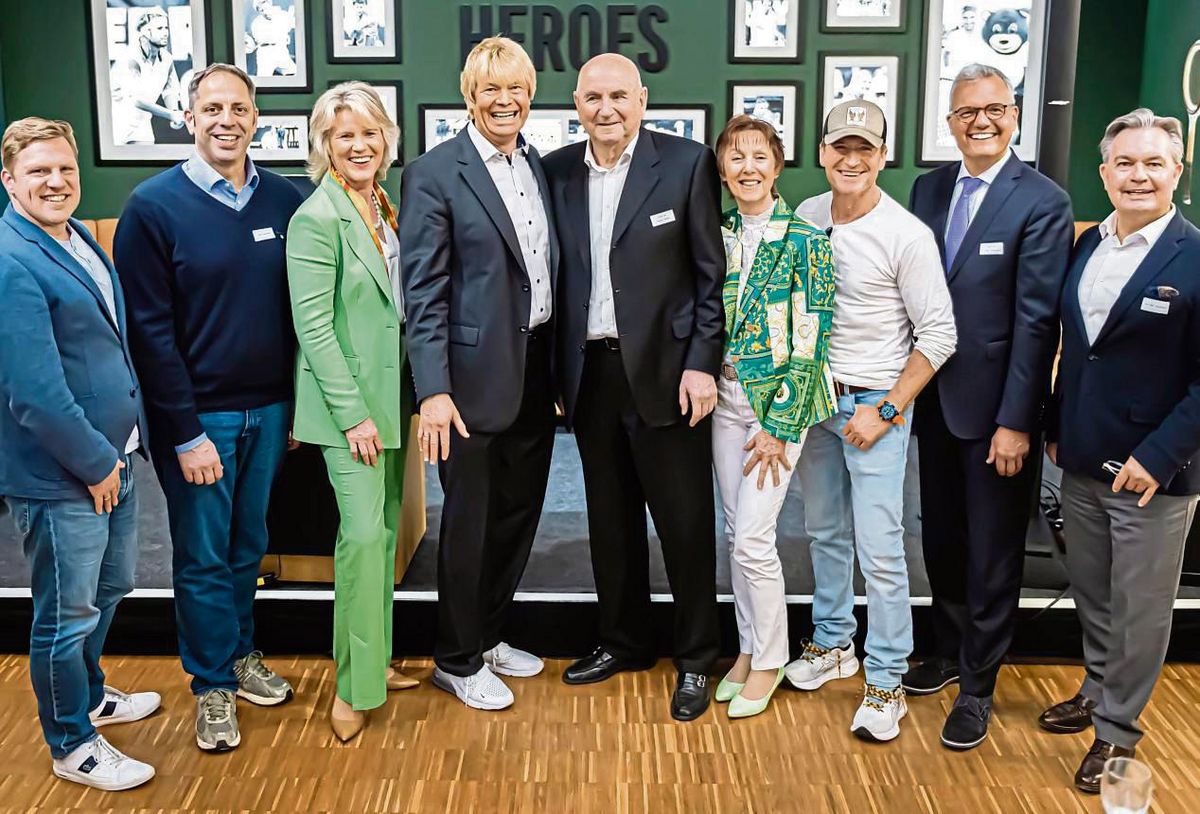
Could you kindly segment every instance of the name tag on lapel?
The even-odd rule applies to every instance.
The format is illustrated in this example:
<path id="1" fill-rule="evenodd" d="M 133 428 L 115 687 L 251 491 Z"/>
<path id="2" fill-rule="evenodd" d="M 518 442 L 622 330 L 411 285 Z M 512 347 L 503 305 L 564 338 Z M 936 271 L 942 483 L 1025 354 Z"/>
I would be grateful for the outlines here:
<path id="1" fill-rule="evenodd" d="M 1154 299 L 1149 297 L 1143 297 L 1141 305 L 1141 310 L 1156 314 L 1165 315 L 1169 313 L 1170 301 Z"/>
<path id="2" fill-rule="evenodd" d="M 275 233 L 273 228 L 268 227 L 265 227 L 252 230 L 252 235 L 255 242 L 260 242 L 275 239 Z"/>
<path id="3" fill-rule="evenodd" d="M 1004 252 L 1003 242 L 990 242 L 988 243 L 981 243 L 979 247 L 979 256 L 1002 256 Z"/>
<path id="4" fill-rule="evenodd" d="M 676 218 L 673 210 L 669 209 L 658 213 L 650 215 L 650 220 L 652 227 L 656 227 L 675 222 Z"/>

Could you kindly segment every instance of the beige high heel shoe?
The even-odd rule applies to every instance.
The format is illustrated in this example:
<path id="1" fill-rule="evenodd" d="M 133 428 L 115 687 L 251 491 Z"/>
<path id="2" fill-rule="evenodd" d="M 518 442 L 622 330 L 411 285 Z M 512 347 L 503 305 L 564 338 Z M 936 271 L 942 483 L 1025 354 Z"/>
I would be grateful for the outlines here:
<path id="1" fill-rule="evenodd" d="M 386 687 L 388 691 L 396 691 L 414 688 L 420 685 L 419 680 L 406 675 L 392 667 L 388 667 L 386 673 Z"/>
<path id="2" fill-rule="evenodd" d="M 366 720 L 366 715 L 365 711 L 354 710 L 351 706 L 335 695 L 329 716 L 331 729 L 340 741 L 346 742 L 357 736 L 365 726 Z"/>

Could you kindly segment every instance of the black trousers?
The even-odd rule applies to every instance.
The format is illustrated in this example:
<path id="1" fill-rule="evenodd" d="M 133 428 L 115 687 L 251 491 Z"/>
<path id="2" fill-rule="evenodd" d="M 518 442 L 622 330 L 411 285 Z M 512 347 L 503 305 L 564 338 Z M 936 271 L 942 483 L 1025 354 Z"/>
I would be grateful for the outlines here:
<path id="1" fill-rule="evenodd" d="M 600 609 L 599 643 L 614 656 L 636 659 L 652 658 L 655 653 L 651 615 L 646 510 L 648 506 L 659 536 L 675 608 L 674 651 L 677 670 L 706 673 L 719 653 L 715 576 L 715 530 L 710 417 L 691 429 L 686 419 L 667 427 L 649 427 L 637 414 L 619 352 L 591 342 L 587 346 L 574 424 L 584 475 L 592 562 Z"/>
<path id="2" fill-rule="evenodd" d="M 464 439 L 451 429 L 450 456 L 439 464 L 440 479 L 445 494 L 439 539 L 438 568 L 438 631 L 433 656 L 438 667 L 455 676 L 470 676 L 483 666 L 481 654 L 498 643 L 509 606 L 527 563 L 544 501 L 552 453 L 555 428 L 550 362 L 552 350 L 550 332 L 531 334 L 528 342 L 522 403 L 513 425 L 499 433 L 476 432 L 468 425 L 471 438 Z"/>
<path id="3" fill-rule="evenodd" d="M 1017 475 L 1005 478 L 986 462 L 992 438 L 960 440 L 947 429 L 934 381 L 921 393 L 917 427 L 924 559 L 930 582 L 937 655 L 959 661 L 961 693 L 985 698 L 992 694 L 1000 664 L 1011 643 L 1020 594 L 1026 534 L 1039 469 L 1037 455 L 1032 451 Z M 1035 436 L 1030 445 L 1036 450 L 1039 442 Z"/>

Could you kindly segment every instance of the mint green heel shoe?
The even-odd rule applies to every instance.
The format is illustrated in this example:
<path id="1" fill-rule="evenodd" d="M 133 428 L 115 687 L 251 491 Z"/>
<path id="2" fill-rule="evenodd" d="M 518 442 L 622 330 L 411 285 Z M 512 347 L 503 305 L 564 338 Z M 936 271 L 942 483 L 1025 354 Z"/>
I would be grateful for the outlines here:
<path id="1" fill-rule="evenodd" d="M 740 687 L 738 694 L 729 701 L 728 714 L 729 718 L 738 718 L 751 717 L 762 713 L 767 707 L 773 694 L 784 678 L 784 669 L 780 668 L 772 688 L 763 698 L 755 700 L 746 700 L 740 693 Z"/>
<path id="2" fill-rule="evenodd" d="M 744 683 L 739 683 L 729 680 L 726 675 L 719 683 L 716 689 L 714 697 L 717 702 L 722 703 L 731 701 L 741 690 L 744 686 Z"/>

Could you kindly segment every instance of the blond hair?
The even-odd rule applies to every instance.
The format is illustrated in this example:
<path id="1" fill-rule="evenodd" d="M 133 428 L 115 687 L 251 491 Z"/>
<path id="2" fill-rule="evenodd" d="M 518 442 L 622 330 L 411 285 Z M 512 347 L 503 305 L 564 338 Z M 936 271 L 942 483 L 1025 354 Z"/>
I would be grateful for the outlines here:
<path id="1" fill-rule="evenodd" d="M 77 158 L 78 150 L 72 127 L 68 122 L 60 120 L 49 120 L 38 117 L 27 117 L 13 122 L 7 126 L 0 142 L 0 166 L 11 172 L 16 158 L 19 153 L 34 142 L 64 138 L 69 144 Z"/>
<path id="2" fill-rule="evenodd" d="M 536 72 L 528 54 L 513 40 L 503 36 L 494 36 L 482 40 L 467 55 L 460 77 L 460 87 L 470 118 L 475 119 L 475 95 L 480 85 L 489 80 L 505 85 L 514 81 L 526 86 L 531 101 L 536 93 Z"/>
<path id="3" fill-rule="evenodd" d="M 315 103 L 310 119 L 310 150 L 307 165 L 307 173 L 315 184 L 320 182 L 331 166 L 328 139 L 338 114 L 344 110 L 348 110 L 377 126 L 383 134 L 385 143 L 383 160 L 376 174 L 376 180 L 381 181 L 385 179 L 392 152 L 400 137 L 400 128 L 389 118 L 378 92 L 363 81 L 347 81 L 339 84 L 324 92 Z"/>

